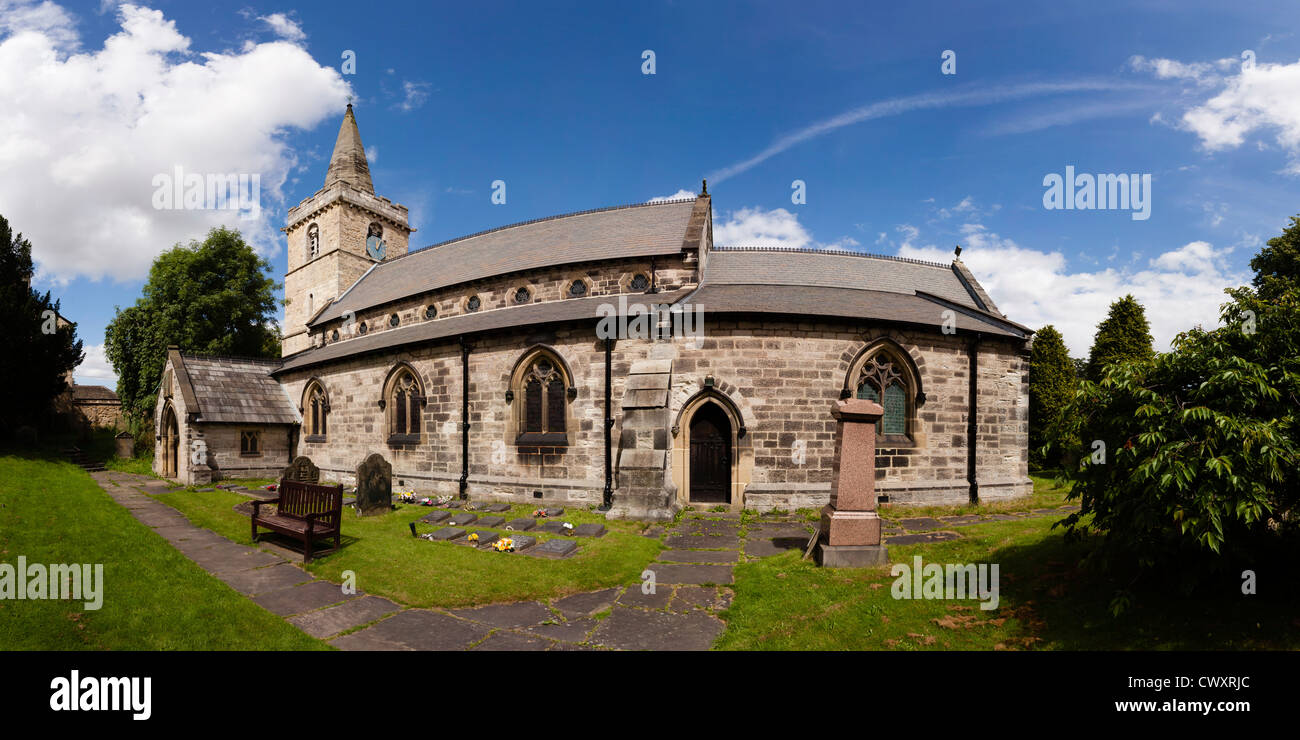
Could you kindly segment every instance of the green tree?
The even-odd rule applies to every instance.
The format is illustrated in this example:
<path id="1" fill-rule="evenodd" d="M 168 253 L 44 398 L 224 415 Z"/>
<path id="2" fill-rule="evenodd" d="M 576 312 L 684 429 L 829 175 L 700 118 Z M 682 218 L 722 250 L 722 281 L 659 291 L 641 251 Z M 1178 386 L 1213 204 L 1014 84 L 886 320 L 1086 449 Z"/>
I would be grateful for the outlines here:
<path id="1" fill-rule="evenodd" d="M 274 292 L 279 286 L 267 275 L 271 266 L 245 243 L 238 231 L 214 227 L 203 240 L 173 247 L 155 260 L 141 298 L 125 310 L 120 308 L 106 330 L 106 354 L 119 376 L 118 393 L 125 411 L 139 421 L 151 415 L 166 358 L 166 347 L 171 344 L 194 353 L 278 357 L 280 353 L 280 336 L 274 321 L 277 308 Z"/>
<path id="2" fill-rule="evenodd" d="M 1030 458 L 1033 464 L 1040 466 L 1045 462 L 1041 450 L 1047 442 L 1046 432 L 1058 419 L 1062 409 L 1072 396 L 1077 383 L 1074 361 L 1070 358 L 1061 334 L 1050 324 L 1040 329 L 1034 336 L 1031 353 L 1029 376 L 1029 397 L 1030 401 L 1029 424 Z"/>
<path id="3" fill-rule="evenodd" d="M 1250 266 L 1256 273 L 1253 283 L 1261 299 L 1271 301 L 1290 288 L 1300 283 L 1300 216 L 1292 216 L 1290 224 L 1280 236 L 1270 239 L 1265 247 L 1252 259 Z"/>
<path id="4" fill-rule="evenodd" d="M 1129 361 L 1148 361 L 1154 358 L 1153 341 L 1143 306 L 1131 295 L 1127 295 L 1111 304 L 1108 316 L 1098 327 L 1088 361 L 1087 374 L 1089 380 L 1099 382 L 1108 366 L 1115 363 Z"/>
<path id="5" fill-rule="evenodd" d="M 0 315 L 5 317 L 4 351 L 0 353 L 0 436 L 6 435 L 19 426 L 47 427 L 52 419 L 55 399 L 68 388 L 70 374 L 84 358 L 81 341 L 77 339 L 74 324 L 58 322 L 60 303 L 52 300 L 49 291 L 42 295 L 30 287 L 30 279 L 33 273 L 32 244 L 20 234 L 14 235 L 7 219 L 0 215 Z"/>

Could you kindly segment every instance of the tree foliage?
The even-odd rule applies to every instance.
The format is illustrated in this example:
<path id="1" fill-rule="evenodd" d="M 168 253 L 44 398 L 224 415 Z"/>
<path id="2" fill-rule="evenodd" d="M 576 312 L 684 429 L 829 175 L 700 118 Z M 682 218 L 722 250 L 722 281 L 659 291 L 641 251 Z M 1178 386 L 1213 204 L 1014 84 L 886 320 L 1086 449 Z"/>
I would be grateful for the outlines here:
<path id="1" fill-rule="evenodd" d="M 1265 247 L 1252 259 L 1250 266 L 1256 273 L 1253 283 L 1261 299 L 1268 301 L 1273 300 L 1293 286 L 1300 284 L 1300 216 L 1292 216 L 1290 224 L 1280 236 L 1270 239 Z"/>
<path id="2" fill-rule="evenodd" d="M 277 307 L 274 292 L 278 286 L 267 274 L 271 266 L 245 243 L 238 231 L 214 227 L 203 240 L 173 247 L 155 260 L 141 298 L 125 309 L 120 308 L 107 328 L 105 350 L 119 377 L 117 392 L 127 413 L 139 420 L 152 412 L 169 344 L 194 353 L 276 357 L 280 354 L 280 335 L 274 323 Z"/>
<path id="3" fill-rule="evenodd" d="M 1127 295 L 1111 304 L 1107 318 L 1098 326 L 1088 361 L 1087 374 L 1089 380 L 1099 383 L 1107 366 L 1116 363 L 1130 361 L 1148 361 L 1154 358 L 1153 341 L 1143 306 L 1131 295 Z"/>
<path id="4" fill-rule="evenodd" d="M 1092 557 L 1125 573 L 1176 573 L 1189 586 L 1209 571 L 1258 566 L 1279 552 L 1295 551 L 1300 499 L 1300 281 L 1283 288 L 1275 283 L 1270 300 L 1247 286 L 1226 291 L 1232 300 L 1221 308 L 1222 327 L 1208 331 L 1198 328 L 1179 334 L 1170 351 L 1152 359 L 1107 363 L 1098 381 L 1084 380 L 1049 436 L 1056 441 L 1074 436 L 1084 441 L 1083 457 L 1067 475 L 1075 481 L 1071 496 L 1080 499 L 1081 511 L 1066 520 L 1067 531 L 1076 536 L 1092 532 L 1104 535 Z M 1104 444 L 1104 454 L 1094 454 L 1094 439 Z"/>
<path id="5" fill-rule="evenodd" d="M 33 271 L 32 244 L 20 234 L 15 235 L 6 219 L 0 215 L 0 315 L 5 317 L 5 346 L 0 355 L 0 436 L 22 425 L 37 427 L 48 425 L 56 397 L 68 389 L 68 376 L 84 358 L 81 341 L 77 339 L 74 324 L 58 325 L 59 301 L 52 300 L 48 291 L 42 295 L 28 286 Z"/>
<path id="6" fill-rule="evenodd" d="M 1047 442 L 1046 433 L 1059 417 L 1062 410 L 1072 396 L 1077 383 L 1074 361 L 1070 358 L 1061 334 L 1050 324 L 1040 329 L 1034 336 L 1031 353 L 1029 376 L 1029 432 L 1031 461 L 1036 465 L 1043 465 L 1041 449 Z"/>

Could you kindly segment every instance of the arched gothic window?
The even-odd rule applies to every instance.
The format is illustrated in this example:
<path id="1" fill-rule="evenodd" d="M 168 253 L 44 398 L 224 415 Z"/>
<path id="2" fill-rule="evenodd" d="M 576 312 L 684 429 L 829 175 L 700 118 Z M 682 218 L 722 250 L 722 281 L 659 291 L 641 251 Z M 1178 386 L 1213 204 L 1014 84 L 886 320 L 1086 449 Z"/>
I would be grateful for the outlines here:
<path id="1" fill-rule="evenodd" d="M 531 446 L 566 446 L 568 442 L 567 427 L 568 402 L 573 392 L 572 382 L 562 364 L 548 350 L 537 350 L 533 356 L 526 359 L 516 372 L 511 394 L 513 399 L 517 434 L 515 444 Z"/>
<path id="2" fill-rule="evenodd" d="M 303 432 L 308 442 L 324 441 L 328 433 L 327 422 L 329 407 L 327 397 L 322 386 L 316 381 L 311 381 L 305 390 L 303 406 Z"/>
<path id="3" fill-rule="evenodd" d="M 390 442 L 406 444 L 419 442 L 421 431 L 421 418 L 425 400 L 419 380 L 408 367 L 402 367 L 394 373 L 388 382 L 384 400 L 388 424 Z"/>
<path id="4" fill-rule="evenodd" d="M 858 374 L 856 398 L 869 399 L 878 403 L 884 408 L 884 415 L 877 424 L 877 434 L 884 437 L 908 435 L 909 401 L 916 393 L 908 387 L 908 379 L 888 353 L 880 352 L 867 359 Z"/>

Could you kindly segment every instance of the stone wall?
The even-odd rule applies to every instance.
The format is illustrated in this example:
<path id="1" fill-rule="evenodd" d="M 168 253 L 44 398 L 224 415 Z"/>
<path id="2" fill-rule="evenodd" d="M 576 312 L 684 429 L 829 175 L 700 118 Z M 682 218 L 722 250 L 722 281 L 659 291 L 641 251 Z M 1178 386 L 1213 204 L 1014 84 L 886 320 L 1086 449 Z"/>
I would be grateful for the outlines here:
<path id="1" fill-rule="evenodd" d="M 898 344 L 916 366 L 926 399 L 916 406 L 908 443 L 879 447 L 877 458 L 878 493 L 901 503 L 965 503 L 968 497 L 966 442 L 968 366 L 967 338 L 929 331 L 874 328 L 862 331 L 830 323 L 749 321 L 724 318 L 706 322 L 703 342 L 680 338 L 662 342 L 622 340 L 613 351 L 614 456 L 618 459 L 620 441 L 630 449 L 673 451 L 686 420 L 682 413 L 706 393 L 717 394 L 746 434 L 736 438 L 733 508 L 775 509 L 814 508 L 828 502 L 834 426 L 829 411 L 864 348 L 884 337 Z M 470 442 L 469 493 L 472 497 L 519 501 L 544 500 L 598 504 L 603 488 L 604 354 L 591 323 L 550 330 L 525 329 L 476 339 L 470 357 Z M 308 455 L 332 479 L 350 482 L 356 464 L 375 451 L 392 461 L 397 485 L 423 492 L 458 493 L 460 472 L 461 354 L 456 343 L 370 356 L 284 375 L 292 398 L 301 399 L 306 382 L 313 376 L 322 380 L 331 401 L 327 441 L 299 444 L 298 453 Z M 979 481 L 984 499 L 1027 494 L 1027 364 L 1023 348 L 1016 342 L 986 339 L 980 346 Z M 570 447 L 527 451 L 514 446 L 506 395 L 513 367 L 528 349 L 541 343 L 554 349 L 576 379 L 577 395 L 569 404 Z M 623 435 L 621 404 L 630 367 L 643 359 L 671 362 L 666 429 Z M 427 397 L 420 444 L 389 446 L 380 398 L 388 373 L 401 361 L 415 367 Z M 663 486 L 674 494 L 679 505 L 689 502 L 689 491 L 681 483 L 686 460 L 680 455 L 661 454 Z M 629 482 L 621 469 L 615 487 L 625 493 Z"/>

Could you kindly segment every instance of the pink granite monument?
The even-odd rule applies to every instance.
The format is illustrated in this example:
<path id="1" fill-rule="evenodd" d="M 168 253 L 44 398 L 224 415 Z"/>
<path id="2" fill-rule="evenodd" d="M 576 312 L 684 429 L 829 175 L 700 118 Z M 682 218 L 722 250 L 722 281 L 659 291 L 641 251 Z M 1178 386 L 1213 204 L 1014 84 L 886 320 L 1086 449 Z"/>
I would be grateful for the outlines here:
<path id="1" fill-rule="evenodd" d="M 877 497 L 875 491 L 875 425 L 885 411 L 878 403 L 864 399 L 849 399 L 835 402 L 830 411 L 836 422 L 834 473 L 829 504 L 821 510 L 820 538 L 817 548 L 817 562 L 824 567 L 865 567 L 886 564 L 888 560 L 887 548 L 881 544 L 881 522 L 877 512 Z"/>

